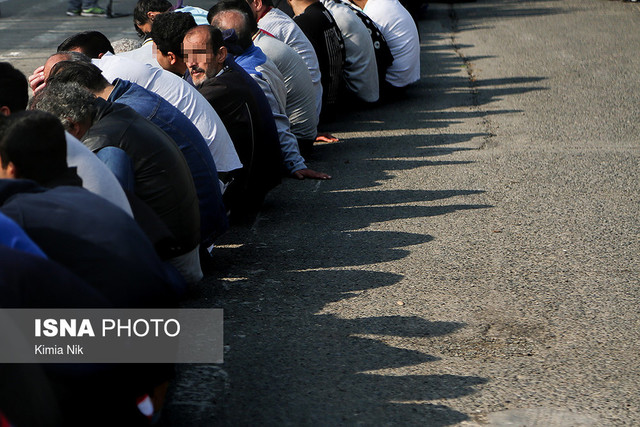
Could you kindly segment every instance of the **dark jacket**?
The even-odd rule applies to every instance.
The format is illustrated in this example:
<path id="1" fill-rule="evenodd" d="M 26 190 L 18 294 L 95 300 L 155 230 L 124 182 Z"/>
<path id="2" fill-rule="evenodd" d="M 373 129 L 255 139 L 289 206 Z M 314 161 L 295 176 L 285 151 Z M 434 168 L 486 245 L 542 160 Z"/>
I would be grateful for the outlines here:
<path id="1" fill-rule="evenodd" d="M 199 201 L 201 225 L 201 237 L 206 246 L 212 244 L 214 239 L 224 233 L 228 228 L 228 222 L 220 188 L 216 166 L 206 141 L 195 125 L 180 111 L 159 95 L 129 81 L 117 79 L 113 82 L 115 86 L 107 101 L 127 105 L 159 127 L 170 136 L 180 149 L 186 160 L 192 176 Z"/>
<path id="2" fill-rule="evenodd" d="M 321 74 L 321 82 L 323 90 L 322 103 L 323 114 L 331 113 L 330 108 L 340 99 L 339 90 L 341 85 L 343 64 L 345 59 L 345 49 L 342 35 L 333 17 L 319 1 L 310 5 L 300 14 L 293 18 L 295 22 L 302 30 L 312 44 L 317 55 Z"/>
<path id="3" fill-rule="evenodd" d="M 135 178 L 135 194 L 153 210 L 167 226 L 178 242 L 173 251 L 175 257 L 194 249 L 200 241 L 200 222 L 198 200 L 192 177 L 187 162 L 174 141 L 162 130 L 126 105 L 116 104 L 97 98 L 95 104 L 98 110 L 93 125 L 82 139 L 83 144 L 94 152 L 108 146 L 114 146 L 122 149 L 132 159 Z"/>
<path id="4" fill-rule="evenodd" d="M 47 190 L 31 180 L 12 180 L 0 179 L 0 211 L 15 221 L 43 251 L 49 258 L 65 267 L 99 292 L 115 307 L 126 308 L 176 306 L 176 285 L 181 285 L 173 282 L 148 239 L 132 218 L 115 205 L 81 187 L 62 186 Z"/>
<path id="5" fill-rule="evenodd" d="M 47 257 L 42 251 L 26 234 L 16 223 L 5 215 L 0 212 L 0 245 L 45 258 Z M 0 270 L 0 277 L 4 273 Z M 0 286 L 2 286 L 2 282 L 0 279 Z"/>
<path id="6" fill-rule="evenodd" d="M 259 207 L 266 193 L 281 182 L 281 160 L 280 148 L 276 126 L 267 100 L 262 90 L 248 74 L 230 58 L 228 58 L 222 73 L 215 77 L 208 79 L 198 87 L 199 92 L 209 101 L 219 115 L 230 135 L 240 159 L 244 166 L 240 175 L 236 176 L 237 186 L 228 190 L 229 194 L 225 193 L 225 200 L 232 212 L 240 205 L 245 205 L 241 208 L 251 210 L 251 205 Z"/>

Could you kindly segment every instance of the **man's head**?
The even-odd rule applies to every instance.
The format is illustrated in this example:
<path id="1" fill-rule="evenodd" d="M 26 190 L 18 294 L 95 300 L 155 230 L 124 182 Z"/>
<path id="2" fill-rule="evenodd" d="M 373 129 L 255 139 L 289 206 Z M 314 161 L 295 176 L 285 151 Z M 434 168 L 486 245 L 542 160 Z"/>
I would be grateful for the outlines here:
<path id="1" fill-rule="evenodd" d="M 91 93 L 76 83 L 60 83 L 52 82 L 34 96 L 31 101 L 30 108 L 45 111 L 51 113 L 59 119 L 65 129 L 74 136 L 79 139 L 83 137 L 93 124 L 96 113 L 95 96 Z"/>
<path id="2" fill-rule="evenodd" d="M 185 62 L 191 74 L 194 84 L 199 85 L 208 79 L 217 75 L 220 70 L 224 67 L 224 62 L 227 55 L 227 51 L 223 44 L 221 31 L 208 25 L 202 25 L 193 28 L 186 33 L 183 43 L 183 51 L 185 58 Z"/>
<path id="3" fill-rule="evenodd" d="M 111 84 L 104 78 L 100 69 L 96 66 L 90 63 L 65 60 L 57 63 L 53 66 L 50 72 L 47 84 L 56 83 L 65 83 L 74 82 L 85 88 L 91 92 L 98 95 Z"/>
<path id="4" fill-rule="evenodd" d="M 154 21 L 157 16 L 168 11 L 172 8 L 172 4 L 166 0 L 139 0 L 134 9 L 133 15 L 134 27 L 140 37 L 144 37 L 151 32 Z"/>
<path id="5" fill-rule="evenodd" d="M 45 63 L 43 72 L 45 81 L 49 78 L 52 68 L 59 62 L 64 61 L 69 61 L 90 63 L 91 59 L 87 56 L 82 53 L 73 51 L 62 51 L 54 54 L 49 57 Z"/>
<path id="6" fill-rule="evenodd" d="M 122 38 L 112 42 L 112 46 L 116 55 L 118 54 L 128 52 L 140 48 L 142 43 L 139 39 L 127 38 Z"/>
<path id="7" fill-rule="evenodd" d="M 230 29 L 234 29 L 238 38 L 238 44 L 243 51 L 251 47 L 253 34 L 258 31 L 256 20 L 252 10 L 245 0 L 222 0 L 210 9 L 208 15 L 208 19 L 212 26 L 216 27 L 222 31 Z"/>
<path id="8" fill-rule="evenodd" d="M 12 113 L 25 110 L 28 102 L 28 83 L 24 74 L 15 68 L 8 62 L 0 62 L 0 115 L 8 116 Z"/>
<path id="9" fill-rule="evenodd" d="M 260 18 L 267 13 L 269 8 L 274 6 L 271 0 L 246 0 L 253 12 L 254 16 L 256 20 Z"/>
<path id="10" fill-rule="evenodd" d="M 41 111 L 23 111 L 4 118 L 0 122 L 0 178 L 16 178 L 31 179 L 43 185 L 66 171 L 67 167 L 66 158 L 67 154 L 64 130 L 59 120 L 51 114 Z"/>
<path id="11" fill-rule="evenodd" d="M 186 33 L 192 28 L 197 25 L 192 15 L 188 13 L 172 12 L 157 15 L 154 22 L 150 35 L 156 46 L 157 50 L 157 54 L 156 58 L 159 64 L 165 69 L 181 76 L 187 71 L 182 50 L 182 42 Z"/>
<path id="12" fill-rule="evenodd" d="M 114 50 L 108 38 L 98 31 L 87 31 L 78 33 L 68 38 L 59 45 L 56 52 L 69 51 L 75 51 L 83 53 L 91 58 L 100 58 L 107 52 L 114 53 Z"/>

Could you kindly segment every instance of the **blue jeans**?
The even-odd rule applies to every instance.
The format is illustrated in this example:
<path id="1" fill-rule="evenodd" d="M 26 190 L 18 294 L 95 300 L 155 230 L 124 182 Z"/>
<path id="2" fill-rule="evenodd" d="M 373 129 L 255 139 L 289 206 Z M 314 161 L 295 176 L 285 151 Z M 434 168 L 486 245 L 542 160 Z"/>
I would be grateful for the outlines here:
<path id="1" fill-rule="evenodd" d="M 97 6 L 98 0 L 69 0 L 69 3 L 68 10 L 72 11 L 75 10 L 86 9 L 90 8 L 95 7 Z"/>
<path id="2" fill-rule="evenodd" d="M 109 146 L 102 149 L 96 153 L 97 157 L 109 168 L 125 191 L 134 192 L 134 184 L 135 180 L 133 166 L 132 162 L 128 155 L 121 149 L 117 147 Z"/>

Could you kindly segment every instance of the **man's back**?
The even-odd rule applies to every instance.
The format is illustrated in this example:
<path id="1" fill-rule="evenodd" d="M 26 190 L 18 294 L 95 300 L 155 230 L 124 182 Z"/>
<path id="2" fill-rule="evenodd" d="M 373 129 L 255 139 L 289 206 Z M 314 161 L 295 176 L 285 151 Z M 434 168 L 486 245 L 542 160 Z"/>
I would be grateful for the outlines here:
<path id="1" fill-rule="evenodd" d="M 257 46 L 252 44 L 241 55 L 236 56 L 236 63 L 246 71 L 262 89 L 269 103 L 276 124 L 284 166 L 291 174 L 306 167 L 304 159 L 300 154 L 297 140 L 291 131 L 289 119 L 286 115 L 286 89 L 282 75 L 275 66 Z"/>
<path id="2" fill-rule="evenodd" d="M 268 58 L 272 60 L 282 75 L 287 93 L 287 99 L 286 112 L 291 124 L 291 130 L 298 139 L 314 141 L 317 134 L 318 117 L 315 102 L 315 94 L 310 89 L 313 85 L 309 71 L 303 59 L 288 45 L 260 29 L 254 39 L 254 43 L 263 51 Z"/>
<path id="3" fill-rule="evenodd" d="M 368 29 L 349 6 L 332 0 L 321 0 L 326 9 L 332 14 L 342 34 L 345 46 L 345 61 L 343 71 L 345 86 L 361 99 L 367 102 L 376 102 L 379 98 L 379 85 L 377 64 L 374 46 Z"/>
<path id="4" fill-rule="evenodd" d="M 95 101 L 98 111 L 94 124 L 82 139 L 83 144 L 96 153 L 107 146 L 117 147 L 126 152 L 133 164 L 135 187 L 135 194 L 151 208 L 166 225 L 176 238 L 177 244 L 174 249 L 175 256 L 183 254 L 196 247 L 200 240 L 198 199 L 188 166 L 182 154 L 174 142 L 160 129 L 125 105 L 113 104 L 98 98 Z"/>
<path id="5" fill-rule="evenodd" d="M 368 0 L 363 10 L 378 26 L 386 39 L 394 59 L 392 64 L 387 70 L 386 81 L 396 87 L 404 87 L 420 79 L 420 48 L 418 32 L 414 21 L 406 9 L 396 0 Z"/>
<path id="6" fill-rule="evenodd" d="M 302 58 L 305 62 L 310 73 L 313 84 L 316 101 L 316 111 L 319 116 L 322 106 L 322 89 L 320 68 L 317 55 L 311 43 L 307 37 L 291 17 L 282 11 L 276 8 L 271 8 L 266 14 L 259 18 L 258 23 L 258 27 L 293 48 Z"/>
<path id="7" fill-rule="evenodd" d="M 106 165 L 102 162 L 76 138 L 67 132 L 65 132 L 65 136 L 67 145 L 67 162 L 69 167 L 76 167 L 78 174 L 82 180 L 83 187 L 94 193 L 103 197 L 122 209 L 133 217 L 132 209 L 125 193 L 113 174 Z"/>
<path id="8" fill-rule="evenodd" d="M 252 84 L 261 93 L 260 89 L 250 76 L 231 60 L 227 60 L 227 64 L 221 73 L 214 77 L 206 80 L 199 88 L 204 97 L 216 108 L 236 145 L 236 149 L 244 165 L 243 172 L 236 180 L 240 181 L 225 192 L 225 202 L 233 212 L 235 207 L 255 211 L 260 205 L 266 193 L 280 182 L 281 170 L 281 163 L 277 131 L 266 98 L 262 101 L 267 104 L 266 116 L 262 114 L 259 102 L 251 88 Z"/>
<path id="9" fill-rule="evenodd" d="M 300 14 L 294 17 L 294 21 L 298 24 L 313 46 L 317 54 L 320 67 L 323 90 L 323 115 L 329 112 L 331 108 L 338 100 L 340 87 L 342 80 L 342 71 L 344 59 L 344 42 L 334 19 L 322 4 L 318 1 L 310 5 Z"/>
<path id="10" fill-rule="evenodd" d="M 132 218 L 123 211 L 100 197 L 81 187 L 62 186 L 47 190 L 28 180 L 0 180 L 0 210 L 19 224 L 49 258 L 63 265 L 100 292 L 116 307 L 148 307 L 175 304 L 175 295 L 164 267 L 158 258 L 151 244 Z"/>
<path id="11" fill-rule="evenodd" d="M 170 136 L 180 149 L 189 166 L 199 200 L 201 224 L 201 235 L 207 246 L 213 243 L 213 239 L 222 234 L 228 227 L 228 223 L 220 189 L 215 163 L 202 136 L 193 123 L 170 103 L 158 95 L 134 83 L 125 80 L 117 79 L 113 82 L 115 86 L 108 98 L 108 101 L 127 105 L 159 127 Z"/>
<path id="12" fill-rule="evenodd" d="M 161 96 L 177 108 L 194 123 L 205 139 L 213 156 L 218 172 L 229 172 L 242 167 L 230 137 L 218 115 L 209 104 L 198 92 L 195 88 L 177 76 L 168 71 L 141 63 L 131 59 L 109 54 L 105 54 L 102 58 L 92 60 L 102 71 L 105 78 L 111 82 L 118 78 L 133 82 Z"/>

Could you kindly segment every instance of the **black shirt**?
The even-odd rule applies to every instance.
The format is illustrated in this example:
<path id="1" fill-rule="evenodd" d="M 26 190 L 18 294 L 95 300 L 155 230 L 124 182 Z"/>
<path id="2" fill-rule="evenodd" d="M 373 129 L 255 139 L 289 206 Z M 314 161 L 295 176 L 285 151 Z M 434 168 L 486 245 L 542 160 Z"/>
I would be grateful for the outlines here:
<path id="1" fill-rule="evenodd" d="M 343 64 L 345 59 L 345 48 L 343 38 L 333 16 L 319 1 L 307 7 L 303 13 L 294 17 L 295 21 L 305 34 L 312 44 L 317 55 L 321 74 L 321 82 L 323 90 L 323 113 L 327 112 L 325 107 L 330 107 L 336 103 L 341 84 Z"/>

